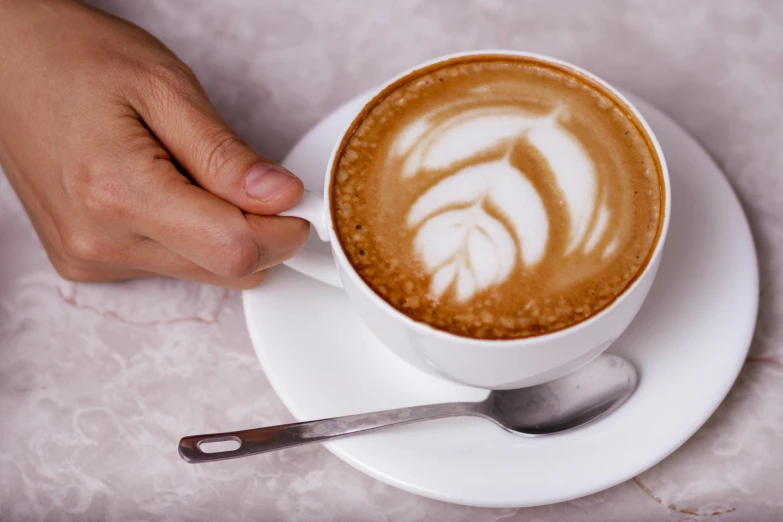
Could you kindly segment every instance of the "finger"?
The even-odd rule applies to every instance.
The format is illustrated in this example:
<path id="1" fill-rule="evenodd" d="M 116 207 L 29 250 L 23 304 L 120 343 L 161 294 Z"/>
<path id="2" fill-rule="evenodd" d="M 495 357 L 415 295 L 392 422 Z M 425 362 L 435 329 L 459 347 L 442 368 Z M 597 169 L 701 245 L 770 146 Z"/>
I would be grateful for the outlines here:
<path id="1" fill-rule="evenodd" d="M 92 268 L 86 269 L 77 268 L 70 265 L 63 265 L 53 264 L 60 277 L 68 281 L 74 282 L 91 283 L 116 282 L 156 276 L 156 274 L 138 270 L 133 270 L 113 269 L 109 268 L 99 269 Z"/>
<path id="2" fill-rule="evenodd" d="M 134 107 L 155 135 L 198 185 L 247 212 L 263 215 L 274 215 L 293 206 L 301 198 L 303 183 L 290 172 L 262 157 L 251 148 L 230 128 L 213 107 L 194 75 L 183 64 L 173 64 L 152 77 L 148 92 L 140 93 Z"/>
<path id="3" fill-rule="evenodd" d="M 237 279 L 229 279 L 218 276 L 195 264 L 149 239 L 138 238 L 130 248 L 125 248 L 121 254 L 118 249 L 116 261 L 110 262 L 84 262 L 72 259 L 47 250 L 53 265 L 60 276 L 64 279 L 75 282 L 113 282 L 152 277 L 165 276 L 228 288 L 242 290 L 254 288 L 262 283 L 267 271 L 262 271 Z"/>
<path id="4" fill-rule="evenodd" d="M 63 279 L 74 282 L 91 283 L 116 282 L 146 278 L 164 276 L 233 289 L 242 290 L 255 288 L 263 282 L 267 272 L 261 271 L 239 279 L 229 279 L 220 277 L 189 261 L 157 244 L 150 241 L 150 246 L 136 250 L 137 256 L 120 266 L 103 264 L 86 267 L 60 262 L 53 262 L 53 266 Z M 134 270 L 126 267 L 134 265 L 140 267 Z"/>
<path id="5" fill-rule="evenodd" d="M 192 262 L 150 239 L 137 242 L 132 250 L 131 255 L 124 264 L 136 267 L 145 273 L 165 276 L 239 290 L 254 288 L 262 283 L 266 275 L 265 270 L 254 273 L 244 277 L 232 279 L 219 276 Z"/>
<path id="6" fill-rule="evenodd" d="M 121 281 L 154 276 L 157 274 L 135 268 L 121 267 L 100 263 L 87 265 L 73 260 L 68 259 L 47 249 L 47 253 L 53 266 L 57 272 L 63 279 L 74 282 L 97 283 L 102 282 Z"/>
<path id="7" fill-rule="evenodd" d="M 239 279 L 280 263 L 294 255 L 304 245 L 310 227 L 305 221 L 295 218 L 246 214 L 233 205 L 187 182 L 167 160 L 154 160 L 150 182 L 146 185 L 148 204 L 156 210 L 139 216 L 135 224 L 137 233 L 158 242 L 167 248 L 212 273 L 227 279 Z"/>

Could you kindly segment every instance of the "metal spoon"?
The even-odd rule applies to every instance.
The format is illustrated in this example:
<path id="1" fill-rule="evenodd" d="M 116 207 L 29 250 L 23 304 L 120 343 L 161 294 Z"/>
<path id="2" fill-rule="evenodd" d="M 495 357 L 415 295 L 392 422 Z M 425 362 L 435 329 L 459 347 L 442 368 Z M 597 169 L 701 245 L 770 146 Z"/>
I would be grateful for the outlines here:
<path id="1" fill-rule="evenodd" d="M 388 426 L 454 416 L 478 416 L 492 421 L 509 432 L 529 436 L 543 436 L 575 429 L 603 417 L 616 409 L 630 397 L 636 388 L 638 380 L 636 368 L 630 362 L 616 355 L 602 355 L 577 371 L 553 381 L 532 387 L 513 390 L 492 391 L 484 401 L 426 405 L 238 431 L 183 437 L 179 443 L 179 454 L 186 462 L 197 463 L 237 458 L 315 442 L 319 442 L 352 435 Z M 240 445 L 235 449 L 207 452 L 200 446 L 228 441 Z"/>

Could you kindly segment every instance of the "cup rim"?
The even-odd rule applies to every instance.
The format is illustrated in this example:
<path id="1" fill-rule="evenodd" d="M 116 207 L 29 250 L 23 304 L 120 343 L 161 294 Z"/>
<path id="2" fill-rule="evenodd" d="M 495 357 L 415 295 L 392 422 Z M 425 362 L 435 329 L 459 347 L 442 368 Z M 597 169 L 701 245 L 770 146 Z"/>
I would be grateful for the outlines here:
<path id="1" fill-rule="evenodd" d="M 649 274 L 661 256 L 668 232 L 671 214 L 671 184 L 668 167 L 660 143 L 646 120 L 635 106 L 616 88 L 598 76 L 569 62 L 538 53 L 510 50 L 476 50 L 448 54 L 424 62 L 407 69 L 373 90 L 373 94 L 343 130 L 330 155 L 324 184 L 325 219 L 333 252 L 345 274 L 350 277 L 368 298 L 412 329 L 420 333 L 463 345 L 474 346 L 490 344 L 504 346 L 534 345 L 573 335 L 589 327 L 619 307 Z M 365 113 L 387 89 L 400 81 L 429 67 L 458 59 L 476 56 L 488 56 L 526 58 L 541 61 L 586 77 L 608 91 L 623 104 L 638 122 L 652 147 L 660 167 L 660 177 L 663 181 L 664 195 L 663 220 L 655 246 L 643 270 L 636 275 L 634 280 L 608 305 L 582 321 L 552 332 L 526 337 L 506 339 L 482 339 L 463 336 L 438 329 L 426 323 L 414 320 L 381 298 L 359 275 L 348 259 L 336 231 L 332 216 L 331 186 L 337 155 L 346 139 L 348 133 Z"/>

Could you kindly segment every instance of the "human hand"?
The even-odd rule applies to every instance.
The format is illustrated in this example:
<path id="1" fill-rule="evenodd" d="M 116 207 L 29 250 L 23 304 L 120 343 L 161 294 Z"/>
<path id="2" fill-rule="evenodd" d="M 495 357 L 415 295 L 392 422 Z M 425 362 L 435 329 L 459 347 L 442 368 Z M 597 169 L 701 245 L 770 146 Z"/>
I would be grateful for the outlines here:
<path id="1" fill-rule="evenodd" d="M 262 281 L 265 269 L 294 255 L 306 240 L 309 224 L 297 218 L 273 216 L 297 203 L 304 189 L 300 180 L 258 155 L 235 134 L 215 111 L 193 73 L 154 37 L 133 25 L 72 0 L 0 0 L 0 163 L 25 208 L 55 268 L 66 279 L 78 281 L 108 281 L 160 274 L 235 288 L 252 288 Z"/>

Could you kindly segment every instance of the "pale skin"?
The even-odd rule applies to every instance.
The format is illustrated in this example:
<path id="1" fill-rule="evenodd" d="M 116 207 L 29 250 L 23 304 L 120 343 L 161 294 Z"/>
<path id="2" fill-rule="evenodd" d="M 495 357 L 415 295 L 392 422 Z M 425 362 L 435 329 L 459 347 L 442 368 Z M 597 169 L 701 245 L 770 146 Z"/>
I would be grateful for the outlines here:
<path id="1" fill-rule="evenodd" d="M 233 288 L 252 288 L 262 282 L 266 269 L 294 255 L 304 243 L 310 226 L 299 218 L 274 216 L 298 202 L 304 187 L 299 179 L 252 150 L 215 111 L 192 71 L 154 37 L 138 27 L 72 0 L 0 0 L 0 164 L 23 204 L 55 269 L 64 278 L 75 281 L 114 281 L 154 275 L 163 275 Z"/>

